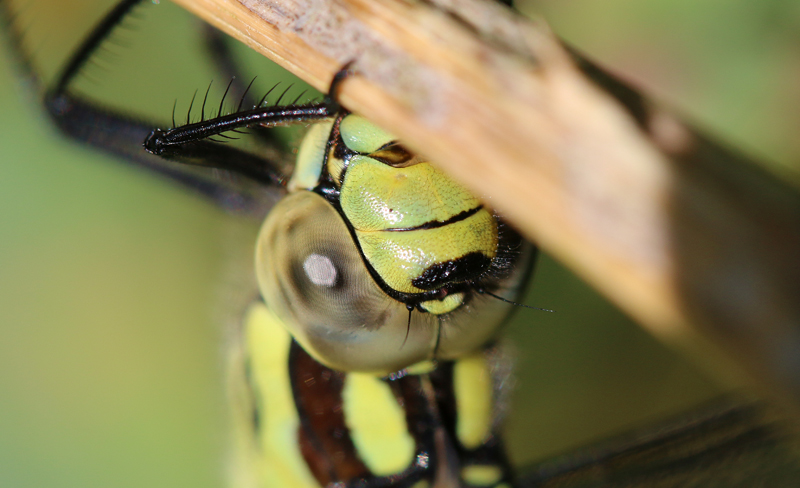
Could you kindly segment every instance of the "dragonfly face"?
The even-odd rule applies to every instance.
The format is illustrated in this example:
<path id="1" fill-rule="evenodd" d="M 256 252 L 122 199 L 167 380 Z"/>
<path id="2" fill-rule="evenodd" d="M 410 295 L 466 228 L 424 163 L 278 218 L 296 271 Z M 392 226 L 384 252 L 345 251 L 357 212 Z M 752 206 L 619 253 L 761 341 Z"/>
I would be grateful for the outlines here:
<path id="1" fill-rule="evenodd" d="M 531 249 L 474 197 L 430 164 L 408 153 L 393 137 L 359 116 L 343 113 L 306 136 L 290 188 L 296 189 L 274 208 L 263 225 L 256 252 L 256 266 L 262 297 L 307 351 L 326 365 L 342 371 L 368 371 L 390 374 L 424 360 L 456 359 L 476 350 L 493 338 L 511 305 L 496 298 L 479 296 L 485 292 L 498 293 L 508 301 L 516 298 L 529 268 Z"/>

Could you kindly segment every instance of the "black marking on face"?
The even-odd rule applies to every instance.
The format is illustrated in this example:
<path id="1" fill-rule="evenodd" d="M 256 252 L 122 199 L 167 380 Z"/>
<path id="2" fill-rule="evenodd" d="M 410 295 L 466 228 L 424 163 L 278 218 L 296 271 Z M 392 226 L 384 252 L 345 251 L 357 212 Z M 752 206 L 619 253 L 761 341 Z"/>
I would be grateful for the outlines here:
<path id="1" fill-rule="evenodd" d="M 476 214 L 484 208 L 481 204 L 479 206 L 466 210 L 454 215 L 445 221 L 432 220 L 421 225 L 413 227 L 399 228 L 388 228 L 382 230 L 389 232 L 402 232 L 433 229 L 442 227 L 462 221 Z"/>
<path id="2" fill-rule="evenodd" d="M 483 275 L 492 265 L 492 259 L 479 252 L 472 252 L 459 258 L 442 263 L 435 264 L 427 268 L 419 277 L 412 280 L 412 285 L 423 290 L 433 290 L 442 288 L 451 283 L 458 283 L 470 281 Z"/>

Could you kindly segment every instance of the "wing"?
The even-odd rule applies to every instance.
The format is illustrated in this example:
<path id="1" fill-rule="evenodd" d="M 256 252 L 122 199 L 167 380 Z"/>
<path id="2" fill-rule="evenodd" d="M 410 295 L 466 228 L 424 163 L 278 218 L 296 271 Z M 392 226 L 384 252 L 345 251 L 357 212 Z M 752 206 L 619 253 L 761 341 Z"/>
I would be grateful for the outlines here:
<path id="1" fill-rule="evenodd" d="M 786 487 L 795 486 L 800 476 L 800 461 L 796 454 L 796 439 L 792 439 L 788 426 L 778 421 L 774 413 L 763 405 L 728 398 L 646 430 L 634 432 L 556 458 L 531 467 L 519 485 L 526 488 L 572 488 L 585 487 L 632 488 L 636 487 L 663 488 L 694 486 L 710 488 L 749 488 L 755 486 Z"/>

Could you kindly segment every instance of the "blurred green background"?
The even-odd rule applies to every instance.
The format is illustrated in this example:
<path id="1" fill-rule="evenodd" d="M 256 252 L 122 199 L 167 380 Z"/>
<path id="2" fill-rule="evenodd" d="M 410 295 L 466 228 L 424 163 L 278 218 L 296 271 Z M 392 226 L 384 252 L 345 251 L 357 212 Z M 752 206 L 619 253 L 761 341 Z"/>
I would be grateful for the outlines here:
<path id="1" fill-rule="evenodd" d="M 59 138 L 13 73 L 6 44 L 0 52 L 0 230 L 0 487 L 219 487 L 225 477 L 226 426 L 222 375 L 227 323 L 233 322 L 225 301 L 242 301 L 252 294 L 248 265 L 257 223 L 222 212 L 193 194 L 94 151 Z M 705 128 L 768 162 L 780 173 L 797 179 L 800 143 L 800 2 L 776 0 L 544 0 L 520 6 L 527 13 L 540 12 L 566 40 L 672 105 Z M 543 256 L 527 302 L 559 312 L 520 312 L 507 331 L 519 369 L 507 426 L 512 459 L 521 465 L 688 408 L 726 389 L 662 346 L 558 264 Z M 175 99 L 182 114 L 195 89 L 223 82 L 197 48 L 200 40 L 190 17 L 169 3 L 145 6 L 81 80 L 79 89 L 115 106 L 134 107 L 141 116 L 167 121 Z M 20 23 L 41 70 L 50 75 L 109 4 L 106 0 L 71 2 L 25 1 Z M 264 83 L 287 76 L 257 59 L 248 64 Z"/>

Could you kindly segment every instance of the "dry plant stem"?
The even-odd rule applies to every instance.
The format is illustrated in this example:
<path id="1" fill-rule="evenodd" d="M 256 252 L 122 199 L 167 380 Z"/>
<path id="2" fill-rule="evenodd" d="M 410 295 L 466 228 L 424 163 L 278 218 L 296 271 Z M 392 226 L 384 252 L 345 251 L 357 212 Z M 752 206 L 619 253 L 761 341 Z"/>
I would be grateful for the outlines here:
<path id="1" fill-rule="evenodd" d="M 702 137 L 669 113 L 597 71 L 592 76 L 543 24 L 523 19 L 502 6 L 478 0 L 174 0 L 206 20 L 259 51 L 325 92 L 339 67 L 351 61 L 357 74 L 344 82 L 338 97 L 344 105 L 394 132 L 412 148 L 434 160 L 503 213 L 531 239 L 564 262 L 659 337 L 692 350 L 715 369 L 742 376 L 796 406 L 800 403 L 800 195 L 774 177 Z"/>

